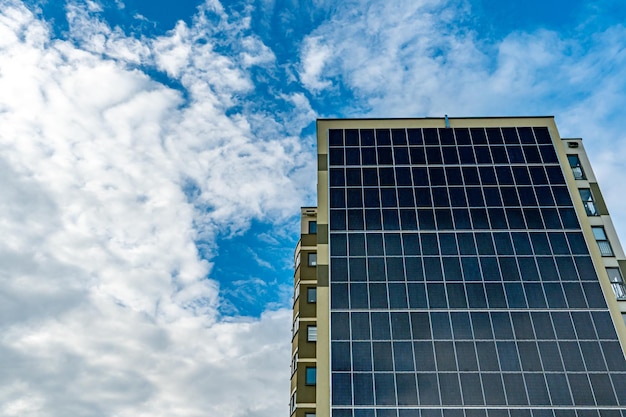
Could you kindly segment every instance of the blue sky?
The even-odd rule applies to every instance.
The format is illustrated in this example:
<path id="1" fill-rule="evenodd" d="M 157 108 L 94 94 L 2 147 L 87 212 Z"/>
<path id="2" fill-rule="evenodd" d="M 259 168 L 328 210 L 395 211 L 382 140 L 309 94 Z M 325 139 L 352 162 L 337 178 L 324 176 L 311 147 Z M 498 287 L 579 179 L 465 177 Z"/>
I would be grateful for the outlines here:
<path id="1" fill-rule="evenodd" d="M 287 416 L 289 370 L 293 249 L 297 239 L 299 206 L 315 204 L 315 161 L 314 122 L 317 117 L 385 117 L 555 115 L 563 136 L 583 137 L 619 234 L 626 237 L 626 200 L 621 196 L 625 169 L 626 137 L 623 127 L 626 87 L 626 3 L 617 0 L 504 2 L 492 0 L 382 0 L 333 2 L 326 0 L 191 1 L 95 0 L 88 1 L 0 0 L 0 209 L 0 347 L 0 414 L 4 416 Z"/>

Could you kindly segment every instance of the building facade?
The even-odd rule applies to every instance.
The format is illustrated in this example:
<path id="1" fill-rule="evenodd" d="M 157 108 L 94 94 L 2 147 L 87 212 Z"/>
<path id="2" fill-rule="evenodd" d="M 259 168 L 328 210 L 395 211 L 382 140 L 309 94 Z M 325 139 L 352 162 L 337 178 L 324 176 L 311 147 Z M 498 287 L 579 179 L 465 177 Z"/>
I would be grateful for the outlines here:
<path id="1" fill-rule="evenodd" d="M 580 139 L 561 139 L 552 117 L 520 118 L 444 118 L 419 119 L 318 120 L 318 207 L 302 210 L 302 237 L 296 250 L 291 412 L 298 417 L 626 417 L 626 316 L 625 257 Z"/>

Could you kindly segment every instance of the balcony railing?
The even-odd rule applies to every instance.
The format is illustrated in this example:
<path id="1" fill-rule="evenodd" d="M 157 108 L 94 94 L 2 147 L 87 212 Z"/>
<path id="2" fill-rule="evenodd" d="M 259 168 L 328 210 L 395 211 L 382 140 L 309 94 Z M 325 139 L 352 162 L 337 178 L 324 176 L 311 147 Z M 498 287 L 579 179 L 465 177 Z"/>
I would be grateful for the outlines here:
<path id="1" fill-rule="evenodd" d="M 611 284 L 614 292 L 618 300 L 626 300 L 626 285 L 622 282 L 612 282 Z"/>

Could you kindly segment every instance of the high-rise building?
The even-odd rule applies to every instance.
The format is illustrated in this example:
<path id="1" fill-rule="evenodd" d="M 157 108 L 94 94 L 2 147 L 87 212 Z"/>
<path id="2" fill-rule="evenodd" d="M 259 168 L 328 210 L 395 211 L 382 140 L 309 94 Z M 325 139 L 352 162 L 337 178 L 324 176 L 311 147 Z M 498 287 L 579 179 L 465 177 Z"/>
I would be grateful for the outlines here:
<path id="1" fill-rule="evenodd" d="M 415 119 L 318 120 L 318 208 L 302 208 L 302 236 L 295 253 L 295 275 L 291 415 L 301 417 L 626 417 L 626 313 L 625 258 L 581 140 L 561 138 L 552 117 L 504 118 L 445 118 Z"/>

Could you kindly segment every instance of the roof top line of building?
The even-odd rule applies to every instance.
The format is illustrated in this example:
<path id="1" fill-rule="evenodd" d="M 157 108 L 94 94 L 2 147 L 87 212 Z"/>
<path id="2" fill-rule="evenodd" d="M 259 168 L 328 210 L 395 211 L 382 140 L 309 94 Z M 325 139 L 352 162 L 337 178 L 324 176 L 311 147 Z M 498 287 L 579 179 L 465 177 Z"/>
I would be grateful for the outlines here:
<path id="1" fill-rule="evenodd" d="M 386 118 L 319 118 L 315 120 L 320 121 L 326 121 L 349 120 L 358 120 L 363 121 L 372 120 L 376 121 L 385 120 L 445 120 L 446 118 L 450 120 L 464 120 L 468 119 L 470 120 L 493 119 L 535 119 L 539 118 L 554 119 L 554 116 L 550 115 L 545 116 L 499 116 L 477 117 L 453 117 L 449 116 L 439 117 L 410 117 L 392 118 L 394 117 Z"/>

